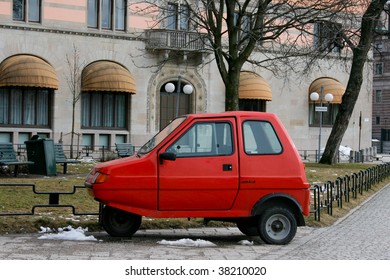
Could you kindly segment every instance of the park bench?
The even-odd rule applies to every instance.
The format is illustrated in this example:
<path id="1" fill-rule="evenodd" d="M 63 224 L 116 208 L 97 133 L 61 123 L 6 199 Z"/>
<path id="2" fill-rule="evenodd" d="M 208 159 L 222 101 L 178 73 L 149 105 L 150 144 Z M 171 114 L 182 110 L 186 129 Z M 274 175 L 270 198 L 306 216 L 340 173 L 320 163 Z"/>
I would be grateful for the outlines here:
<path id="1" fill-rule="evenodd" d="M 12 143 L 0 143 L 0 166 L 14 166 L 14 177 L 17 177 L 19 170 L 19 166 L 22 165 L 30 165 L 35 163 L 31 161 L 19 161 L 14 150 Z"/>
<path id="2" fill-rule="evenodd" d="M 122 158 L 123 157 L 128 157 L 134 154 L 134 148 L 132 144 L 128 143 L 116 143 L 116 149 L 118 156 Z"/>
<path id="3" fill-rule="evenodd" d="M 59 143 L 56 143 L 55 145 L 54 143 L 55 157 L 56 164 L 60 164 L 63 165 L 63 174 L 66 174 L 67 172 L 67 164 L 69 163 L 73 164 L 71 163 L 77 164 L 75 163 L 80 163 L 81 161 L 74 159 L 68 159 L 65 154 L 63 149 L 63 145 Z"/>

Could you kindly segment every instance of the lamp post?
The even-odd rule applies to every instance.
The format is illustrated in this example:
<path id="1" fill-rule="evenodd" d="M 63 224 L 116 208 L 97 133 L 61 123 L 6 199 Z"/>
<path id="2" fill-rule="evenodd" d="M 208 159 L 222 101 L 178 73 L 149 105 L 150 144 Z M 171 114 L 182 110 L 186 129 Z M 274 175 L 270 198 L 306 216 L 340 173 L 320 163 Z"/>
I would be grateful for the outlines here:
<path id="1" fill-rule="evenodd" d="M 320 113 L 319 118 L 320 116 L 319 123 L 319 132 L 318 147 L 317 162 L 321 161 L 320 160 L 321 143 L 322 123 L 322 113 L 327 111 L 328 108 L 325 106 L 323 106 L 323 101 L 325 98 L 325 101 L 329 103 L 334 100 L 333 99 L 333 94 L 329 93 L 325 94 L 325 97 L 324 94 L 324 87 L 322 86 L 321 85 L 320 94 L 316 92 L 312 92 L 310 95 L 310 100 L 314 102 L 318 101 L 319 99 L 320 103 L 320 106 L 315 106 L 315 111 Z"/>
<path id="2" fill-rule="evenodd" d="M 175 117 L 178 117 L 179 113 L 179 102 L 181 91 L 181 81 L 182 77 L 180 76 L 178 76 L 178 80 L 177 84 L 176 93 L 177 96 L 176 101 Z M 183 88 L 183 93 L 188 95 L 192 94 L 193 90 L 193 86 L 190 84 L 185 84 Z M 175 85 L 172 83 L 170 82 L 165 85 L 165 91 L 169 93 L 173 93 L 175 90 Z"/>

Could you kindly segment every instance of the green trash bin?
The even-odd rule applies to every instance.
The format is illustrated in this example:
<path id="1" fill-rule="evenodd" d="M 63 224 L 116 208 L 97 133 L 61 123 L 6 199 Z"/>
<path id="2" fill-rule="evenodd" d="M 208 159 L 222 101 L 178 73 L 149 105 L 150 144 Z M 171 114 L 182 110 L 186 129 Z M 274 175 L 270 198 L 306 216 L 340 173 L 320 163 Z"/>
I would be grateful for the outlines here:
<path id="1" fill-rule="evenodd" d="M 32 174 L 39 174 L 49 176 L 56 175 L 56 165 L 55 156 L 54 143 L 52 139 L 37 139 L 25 141 L 27 152 L 27 156 L 29 161 L 33 161 L 35 163 L 29 167 L 29 172 Z"/>

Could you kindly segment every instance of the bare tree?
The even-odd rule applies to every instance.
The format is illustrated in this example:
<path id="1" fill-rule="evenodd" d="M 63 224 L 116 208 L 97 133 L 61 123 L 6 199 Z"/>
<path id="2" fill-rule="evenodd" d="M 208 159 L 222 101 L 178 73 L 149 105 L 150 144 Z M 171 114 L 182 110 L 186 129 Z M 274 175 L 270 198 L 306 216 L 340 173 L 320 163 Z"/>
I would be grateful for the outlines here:
<path id="1" fill-rule="evenodd" d="M 185 10 L 189 21 L 188 25 L 201 34 L 204 41 L 204 48 L 215 54 L 211 57 L 216 63 L 225 86 L 225 110 L 238 110 L 238 94 L 240 73 L 243 67 L 247 63 L 270 70 L 274 73 L 286 73 L 282 68 L 287 68 L 291 71 L 297 71 L 297 62 L 294 58 L 310 57 L 312 59 L 300 60 L 301 64 L 303 60 L 313 65 L 313 60 L 324 57 L 327 53 L 332 51 L 332 46 L 337 47 L 339 38 L 334 37 L 334 42 L 326 42 L 326 47 L 313 48 L 313 39 L 314 35 L 313 26 L 319 22 L 341 22 L 349 26 L 354 20 L 347 16 L 349 11 L 358 8 L 363 0 L 354 1 L 336 0 L 280 0 L 276 1 L 268 0 L 226 0 L 222 1 L 206 0 L 191 1 L 187 0 L 177 1 Z M 163 24 L 172 13 L 166 1 L 149 1 L 150 9 L 136 9 L 137 4 L 133 4 L 133 12 L 146 14 L 148 10 L 160 16 L 155 18 L 155 26 L 167 26 Z M 306 66 L 299 69 L 307 69 Z"/>
<path id="2" fill-rule="evenodd" d="M 71 104 L 72 102 L 72 116 L 71 129 L 70 136 L 71 134 L 70 149 L 70 158 L 73 158 L 74 144 L 74 136 L 78 134 L 75 131 L 75 112 L 77 102 L 81 99 L 81 76 L 82 66 L 83 66 L 80 62 L 80 55 L 79 51 L 75 45 L 73 45 L 73 50 L 71 54 L 66 54 L 66 60 L 68 68 L 69 74 L 66 78 L 72 97 Z"/>
<path id="3" fill-rule="evenodd" d="M 375 28 L 380 15 L 387 1 L 383 0 L 272 0 L 200 0 L 196 1 L 178 0 L 179 5 L 185 5 L 190 14 L 189 20 L 193 29 L 203 35 L 205 48 L 214 54 L 212 58 L 216 63 L 225 86 L 226 110 L 238 110 L 239 95 L 238 94 L 240 72 L 246 63 L 271 71 L 275 74 L 286 73 L 303 69 L 307 71 L 323 58 L 336 49 L 345 49 L 338 55 L 353 58 L 348 85 L 340 106 L 340 110 L 320 162 L 330 164 L 334 162 L 342 139 L 345 133 L 361 87 L 363 76 L 363 68 L 367 58 L 367 54 L 372 44 Z M 166 1 L 147 1 L 150 5 L 150 11 L 158 15 L 155 19 L 155 26 L 161 25 L 169 14 Z M 321 34 L 317 34 L 315 28 L 318 24 L 326 27 L 330 30 L 322 41 Z M 305 67 L 298 67 L 298 63 L 305 63 Z M 148 10 L 142 9 L 143 14 Z"/>
<path id="4" fill-rule="evenodd" d="M 373 41 L 375 36 L 379 18 L 384 10 L 388 0 L 372 0 L 367 7 L 361 21 L 361 27 L 359 30 L 359 40 L 357 44 L 347 38 L 344 40 L 353 51 L 353 57 L 352 66 L 350 71 L 350 75 L 346 90 L 343 96 L 341 105 L 330 135 L 327 142 L 324 152 L 320 160 L 320 163 L 327 164 L 331 164 L 335 163 L 339 146 L 347 128 L 355 105 L 358 98 L 363 80 L 363 69 L 367 59 L 367 55 L 372 46 Z"/>

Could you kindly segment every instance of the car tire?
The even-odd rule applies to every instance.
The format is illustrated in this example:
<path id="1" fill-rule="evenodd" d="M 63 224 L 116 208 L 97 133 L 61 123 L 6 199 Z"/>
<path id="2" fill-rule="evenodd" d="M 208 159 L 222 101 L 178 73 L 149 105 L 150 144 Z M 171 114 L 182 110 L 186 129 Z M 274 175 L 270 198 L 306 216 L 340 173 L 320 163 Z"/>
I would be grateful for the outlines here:
<path id="1" fill-rule="evenodd" d="M 141 224 L 142 217 L 138 215 L 130 213 L 114 208 L 107 206 L 103 208 L 102 215 L 102 225 L 108 234 L 115 237 L 131 237 L 139 228 Z"/>
<path id="2" fill-rule="evenodd" d="M 295 236 L 297 229 L 297 223 L 295 218 L 292 212 L 288 208 L 280 207 L 267 208 L 260 216 L 258 222 L 258 230 L 260 237 L 264 242 L 268 244 L 281 245 L 288 244 Z"/>

